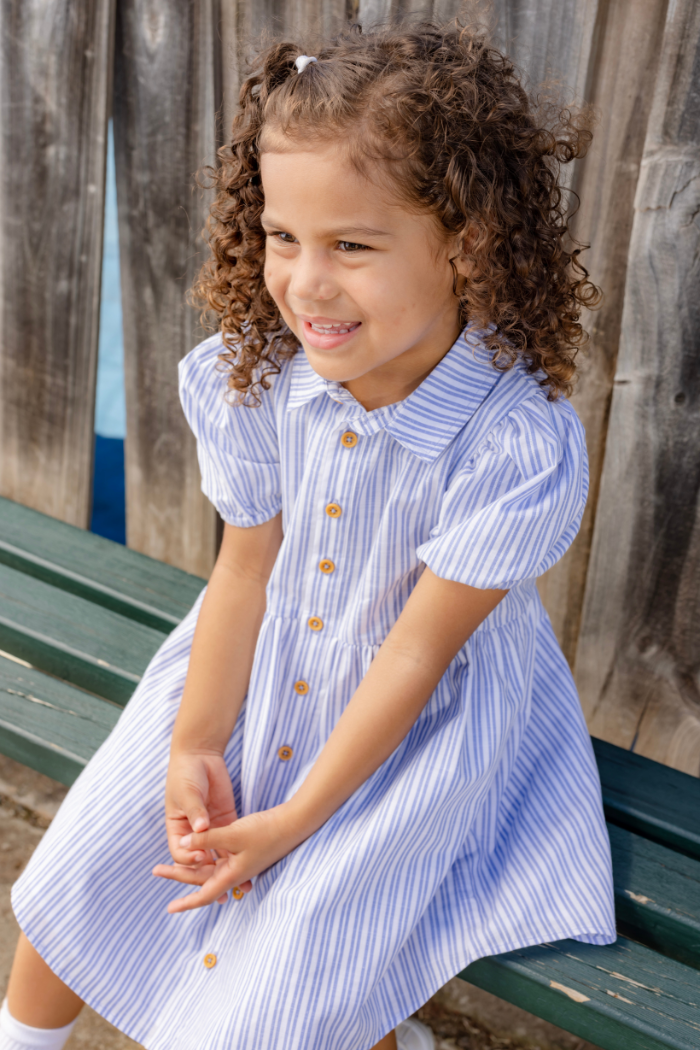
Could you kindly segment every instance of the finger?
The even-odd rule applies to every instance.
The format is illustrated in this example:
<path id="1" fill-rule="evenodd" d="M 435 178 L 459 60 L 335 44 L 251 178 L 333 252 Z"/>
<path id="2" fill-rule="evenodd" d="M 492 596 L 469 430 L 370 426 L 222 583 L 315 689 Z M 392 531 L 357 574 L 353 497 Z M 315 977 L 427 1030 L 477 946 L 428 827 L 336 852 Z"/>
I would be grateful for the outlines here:
<path id="1" fill-rule="evenodd" d="M 182 808 L 186 816 L 190 826 L 194 832 L 205 832 L 210 826 L 210 817 L 202 795 L 196 787 L 188 785 L 184 788 L 183 797 L 181 801 Z"/>
<path id="2" fill-rule="evenodd" d="M 190 865 L 201 863 L 210 859 L 210 855 L 208 851 L 204 851 L 200 849 L 192 850 L 187 850 L 180 847 L 179 842 L 182 837 L 182 833 L 168 833 L 168 842 L 169 850 L 175 864 Z"/>
<path id="3" fill-rule="evenodd" d="M 230 866 L 226 864 L 221 866 L 206 882 L 201 889 L 184 897 L 179 898 L 169 903 L 167 910 L 172 914 L 179 913 L 212 904 L 220 897 L 225 895 L 229 889 L 238 883 Z"/>
<path id="4" fill-rule="evenodd" d="M 182 865 L 158 865 L 151 871 L 154 876 L 190 885 L 204 885 L 211 876 L 213 872 L 213 866 L 208 865 L 201 868 L 195 868 Z"/>
<path id="5" fill-rule="evenodd" d="M 188 851 L 181 849 L 179 845 L 180 839 L 191 831 L 189 824 L 184 815 L 176 817 L 172 815 L 166 815 L 166 832 L 168 844 L 168 848 L 174 861 L 178 863 L 193 863 L 193 858 L 195 851 Z"/>
<path id="6" fill-rule="evenodd" d="M 234 826 L 230 825 L 220 828 L 212 828 L 202 833 L 196 834 L 185 834 L 178 843 L 180 849 L 189 851 L 204 850 L 223 850 L 229 853 L 233 852 L 231 840 Z"/>
<path id="7" fill-rule="evenodd" d="M 192 832 L 186 815 L 181 811 L 179 815 L 169 815 L 166 819 L 166 831 L 168 842 L 168 848 L 175 863 L 188 864 L 198 863 L 205 859 L 205 851 L 199 850 L 186 850 L 181 848 L 179 844 L 182 837 Z"/>

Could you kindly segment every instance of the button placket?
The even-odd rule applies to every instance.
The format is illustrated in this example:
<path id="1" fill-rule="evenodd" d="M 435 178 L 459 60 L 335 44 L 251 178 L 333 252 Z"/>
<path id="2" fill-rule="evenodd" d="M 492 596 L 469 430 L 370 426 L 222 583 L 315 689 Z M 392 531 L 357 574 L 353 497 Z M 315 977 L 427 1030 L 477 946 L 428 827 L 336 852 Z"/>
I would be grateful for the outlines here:
<path id="1" fill-rule="evenodd" d="M 347 429 L 341 434 L 340 439 L 341 446 L 345 448 L 352 448 L 356 446 L 359 440 L 358 436 L 354 431 Z M 334 573 L 336 566 L 332 559 L 328 557 L 322 557 L 318 564 L 318 568 L 322 574 L 329 576 Z M 325 512 L 327 516 L 335 520 L 339 519 L 342 515 L 343 511 L 342 506 L 338 503 L 333 501 L 326 504 L 325 508 Z M 308 625 L 312 630 L 319 631 L 323 628 L 323 622 L 319 616 L 313 616 L 307 621 Z"/>

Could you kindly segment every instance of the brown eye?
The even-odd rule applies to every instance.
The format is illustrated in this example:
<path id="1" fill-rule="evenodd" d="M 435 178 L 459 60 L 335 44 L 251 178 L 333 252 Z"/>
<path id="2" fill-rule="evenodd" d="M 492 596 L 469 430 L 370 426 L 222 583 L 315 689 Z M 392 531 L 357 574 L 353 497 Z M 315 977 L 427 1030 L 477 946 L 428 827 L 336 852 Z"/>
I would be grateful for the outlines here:
<path id="1" fill-rule="evenodd" d="M 367 246 L 353 242 L 345 241 L 340 241 L 338 245 L 342 252 L 350 253 L 368 250 Z"/>

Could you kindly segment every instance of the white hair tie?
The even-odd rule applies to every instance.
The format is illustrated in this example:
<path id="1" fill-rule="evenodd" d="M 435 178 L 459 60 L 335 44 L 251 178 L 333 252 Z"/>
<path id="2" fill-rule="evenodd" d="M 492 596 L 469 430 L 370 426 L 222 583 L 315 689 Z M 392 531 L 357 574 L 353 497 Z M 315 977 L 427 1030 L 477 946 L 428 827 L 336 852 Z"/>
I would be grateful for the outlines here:
<path id="1" fill-rule="evenodd" d="M 295 65 L 299 74 L 301 74 L 307 66 L 311 63 L 316 63 L 318 58 L 305 55 L 300 55 L 295 61 Z"/>

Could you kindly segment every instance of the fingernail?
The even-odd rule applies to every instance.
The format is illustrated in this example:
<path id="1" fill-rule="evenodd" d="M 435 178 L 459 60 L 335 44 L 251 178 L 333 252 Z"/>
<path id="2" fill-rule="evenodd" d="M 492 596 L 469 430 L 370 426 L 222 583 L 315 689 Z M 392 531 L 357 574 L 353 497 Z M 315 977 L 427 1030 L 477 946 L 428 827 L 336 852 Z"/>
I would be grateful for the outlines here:
<path id="1" fill-rule="evenodd" d="M 182 848 L 189 849 L 191 846 L 191 841 L 192 835 L 185 835 L 180 840 L 180 847 Z"/>

